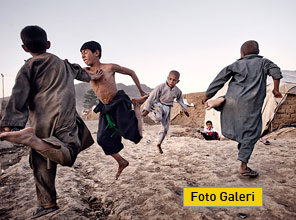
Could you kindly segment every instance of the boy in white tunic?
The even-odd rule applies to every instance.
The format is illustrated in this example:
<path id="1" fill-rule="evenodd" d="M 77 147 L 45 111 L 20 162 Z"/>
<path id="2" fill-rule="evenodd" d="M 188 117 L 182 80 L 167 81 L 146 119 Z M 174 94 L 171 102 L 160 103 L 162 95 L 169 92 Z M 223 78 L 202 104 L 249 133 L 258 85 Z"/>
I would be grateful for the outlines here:
<path id="1" fill-rule="evenodd" d="M 187 112 L 187 108 L 183 101 L 182 94 L 181 90 L 175 85 L 179 82 L 180 73 L 178 71 L 172 70 L 169 74 L 167 78 L 167 82 L 163 83 L 158 86 L 150 93 L 149 97 L 145 103 L 142 113 L 143 117 L 147 116 L 150 111 L 152 116 L 155 121 L 161 122 L 162 126 L 159 132 L 159 136 L 157 146 L 159 153 L 163 153 L 161 145 L 168 131 L 170 123 L 170 112 L 175 98 L 179 104 L 180 104 L 183 110 L 187 117 L 189 117 L 189 113 Z"/>

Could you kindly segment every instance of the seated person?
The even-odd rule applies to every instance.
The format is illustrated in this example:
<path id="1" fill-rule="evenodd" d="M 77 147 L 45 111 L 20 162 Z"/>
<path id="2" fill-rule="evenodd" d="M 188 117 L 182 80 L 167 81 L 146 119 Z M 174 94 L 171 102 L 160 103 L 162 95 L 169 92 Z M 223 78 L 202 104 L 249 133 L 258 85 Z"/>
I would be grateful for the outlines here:
<path id="1" fill-rule="evenodd" d="M 198 130 L 198 132 L 200 132 L 203 136 L 205 139 L 206 140 L 220 140 L 219 132 L 214 128 L 211 121 L 207 121 L 206 124 L 206 128 L 202 131 Z"/>

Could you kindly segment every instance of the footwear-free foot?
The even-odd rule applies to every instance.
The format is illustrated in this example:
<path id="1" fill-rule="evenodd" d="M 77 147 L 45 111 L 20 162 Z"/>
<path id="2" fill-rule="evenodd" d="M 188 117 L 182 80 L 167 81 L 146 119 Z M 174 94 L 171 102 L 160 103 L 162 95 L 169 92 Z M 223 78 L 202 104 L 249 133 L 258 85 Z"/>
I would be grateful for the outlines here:
<path id="1" fill-rule="evenodd" d="M 117 181 L 119 177 L 122 172 L 129 164 L 129 162 L 125 160 L 124 161 L 123 163 L 119 165 L 117 173 L 115 178 L 116 178 Z"/>
<path id="2" fill-rule="evenodd" d="M 142 105 L 146 100 L 149 96 L 150 95 L 146 95 L 141 97 L 135 98 L 134 98 L 131 100 L 134 105 Z"/>
<path id="3" fill-rule="evenodd" d="M 32 217 L 33 219 L 38 218 L 42 216 L 50 213 L 55 211 L 59 209 L 59 208 L 60 207 L 56 206 L 49 208 L 45 208 L 41 206 L 39 207 L 33 212 L 33 216 Z"/>
<path id="4" fill-rule="evenodd" d="M 223 97 L 219 97 L 219 98 L 212 100 L 210 100 L 206 102 L 206 107 L 205 105 L 206 110 L 209 110 L 213 108 L 217 108 L 220 107 L 225 100 Z"/>
<path id="5" fill-rule="evenodd" d="M 36 137 L 35 134 L 34 129 L 30 127 L 27 128 L 23 129 L 19 131 L 16 131 L 4 132 L 0 134 L 0 138 L 15 144 L 20 144 L 27 145 L 33 140 L 31 139 Z"/>
<path id="6" fill-rule="evenodd" d="M 159 145 L 158 143 L 157 148 L 160 154 L 164 154 L 163 153 L 160 143 Z"/>

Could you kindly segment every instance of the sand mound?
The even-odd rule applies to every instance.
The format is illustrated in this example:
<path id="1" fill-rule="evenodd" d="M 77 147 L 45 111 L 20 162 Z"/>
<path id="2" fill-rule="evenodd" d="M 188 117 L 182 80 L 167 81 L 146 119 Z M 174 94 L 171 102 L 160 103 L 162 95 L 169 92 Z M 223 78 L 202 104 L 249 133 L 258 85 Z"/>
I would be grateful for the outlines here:
<path id="1" fill-rule="evenodd" d="M 202 99 L 205 94 L 205 92 L 201 92 L 197 93 L 192 93 L 183 95 L 183 99 L 187 99 L 188 103 L 193 103 L 195 107 L 188 107 L 188 111 L 191 117 L 187 117 L 183 112 L 179 112 L 181 111 L 180 105 L 176 103 L 174 103 L 174 107 L 172 108 L 171 117 L 171 124 L 174 125 L 180 125 L 193 127 L 197 127 L 199 128 L 204 126 L 205 116 L 205 111 L 204 106 L 201 102 Z"/>

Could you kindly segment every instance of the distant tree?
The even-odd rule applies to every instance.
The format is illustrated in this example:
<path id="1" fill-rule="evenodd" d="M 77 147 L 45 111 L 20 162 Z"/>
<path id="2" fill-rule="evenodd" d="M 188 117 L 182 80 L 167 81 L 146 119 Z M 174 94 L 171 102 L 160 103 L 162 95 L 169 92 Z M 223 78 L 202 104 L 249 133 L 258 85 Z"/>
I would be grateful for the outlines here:
<path id="1" fill-rule="evenodd" d="M 90 90 L 88 90 L 84 96 L 85 99 L 83 103 L 84 103 L 83 106 L 84 108 L 89 109 L 98 104 L 99 102 L 99 101 L 94 92 L 91 88 Z"/>

